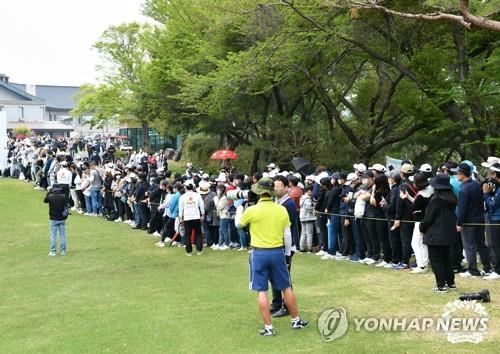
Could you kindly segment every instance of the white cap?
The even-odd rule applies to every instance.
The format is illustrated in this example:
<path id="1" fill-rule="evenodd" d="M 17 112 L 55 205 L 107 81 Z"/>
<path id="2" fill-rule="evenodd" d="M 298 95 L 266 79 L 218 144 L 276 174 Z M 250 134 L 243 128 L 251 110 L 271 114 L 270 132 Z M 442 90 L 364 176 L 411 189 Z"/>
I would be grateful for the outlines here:
<path id="1" fill-rule="evenodd" d="M 194 187 L 194 181 L 192 179 L 188 179 L 190 180 L 187 180 L 184 182 L 184 186 L 188 186 L 190 185 Z"/>
<path id="2" fill-rule="evenodd" d="M 293 174 L 293 176 L 300 180 L 302 179 L 302 175 L 299 173 L 297 172 Z"/>
<path id="3" fill-rule="evenodd" d="M 429 164 L 424 164 L 420 166 L 419 171 L 421 172 L 425 172 L 429 173 L 432 172 L 432 166 Z"/>
<path id="4" fill-rule="evenodd" d="M 206 173 L 205 172 L 202 176 L 203 179 L 209 179 L 209 175 Z"/>
<path id="5" fill-rule="evenodd" d="M 386 169 L 385 166 L 382 165 L 377 163 L 370 167 L 368 167 L 368 170 L 374 170 L 378 172 L 383 172 L 381 173 L 385 172 Z M 362 172 L 364 172 L 363 170 Z"/>
<path id="6" fill-rule="evenodd" d="M 328 177 L 329 177 L 328 173 L 326 172 L 321 172 L 320 174 L 316 176 L 314 180 L 316 182 L 314 183 L 320 184 L 320 182 L 323 178 Z"/>
<path id="7" fill-rule="evenodd" d="M 360 172 L 366 172 L 367 168 L 365 164 L 361 163 L 357 163 L 359 164 L 355 164 L 354 163 L 353 168 L 356 170 Z"/>
<path id="8" fill-rule="evenodd" d="M 355 173 L 349 173 L 346 180 L 345 185 L 348 185 L 349 186 L 352 182 L 353 181 L 359 178 L 357 174 Z"/>
<path id="9" fill-rule="evenodd" d="M 274 168 L 272 169 L 276 168 L 276 164 L 274 163 L 269 163 L 271 164 L 267 165 L 267 168 Z"/>
<path id="10" fill-rule="evenodd" d="M 63 166 L 67 166 L 68 165 L 67 161 L 62 161 L 61 164 Z"/>
<path id="11" fill-rule="evenodd" d="M 227 179 L 224 173 L 220 173 L 216 180 L 216 182 L 220 182 L 224 183 L 227 182 Z"/>
<path id="12" fill-rule="evenodd" d="M 305 180 L 309 180 L 314 181 L 315 180 L 315 176 L 313 175 L 310 175 L 306 176 Z"/>
<path id="13" fill-rule="evenodd" d="M 137 178 L 137 175 L 134 173 L 130 173 L 129 177 L 132 178 Z"/>

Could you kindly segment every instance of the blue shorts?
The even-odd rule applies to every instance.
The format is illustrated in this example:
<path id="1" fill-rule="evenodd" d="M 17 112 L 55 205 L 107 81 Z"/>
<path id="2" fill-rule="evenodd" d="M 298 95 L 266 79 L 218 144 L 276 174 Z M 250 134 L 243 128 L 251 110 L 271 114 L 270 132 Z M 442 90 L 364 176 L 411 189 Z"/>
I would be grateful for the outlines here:
<path id="1" fill-rule="evenodd" d="M 254 249 L 250 256 L 249 289 L 255 291 L 268 291 L 268 282 L 271 281 L 273 285 L 273 290 L 283 290 L 291 287 L 290 275 L 286 265 L 284 250 L 282 247 L 277 249 L 268 249 L 270 250 Z"/>

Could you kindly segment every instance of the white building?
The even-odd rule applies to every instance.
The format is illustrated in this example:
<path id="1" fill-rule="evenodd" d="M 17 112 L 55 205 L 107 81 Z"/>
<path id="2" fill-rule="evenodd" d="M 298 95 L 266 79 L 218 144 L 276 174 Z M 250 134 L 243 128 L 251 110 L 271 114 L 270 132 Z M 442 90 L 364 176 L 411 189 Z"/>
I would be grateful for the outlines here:
<path id="1" fill-rule="evenodd" d="M 80 87 L 74 86 L 34 85 L 10 83 L 8 76 L 0 74 L 0 105 L 2 105 L 7 118 L 7 129 L 10 131 L 18 127 L 24 126 L 29 128 L 36 133 L 44 135 L 57 136 L 86 135 L 100 133 L 118 133 L 118 127 L 105 127 L 101 129 L 93 128 L 92 130 L 89 125 L 85 124 L 91 117 L 71 117 L 70 113 L 76 105 L 75 98 L 80 91 Z"/>

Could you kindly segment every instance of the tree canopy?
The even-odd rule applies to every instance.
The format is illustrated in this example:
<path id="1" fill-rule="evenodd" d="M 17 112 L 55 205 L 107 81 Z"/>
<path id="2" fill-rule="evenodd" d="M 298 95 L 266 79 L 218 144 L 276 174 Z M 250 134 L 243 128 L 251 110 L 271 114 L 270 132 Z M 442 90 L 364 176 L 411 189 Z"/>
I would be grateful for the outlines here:
<path id="1" fill-rule="evenodd" d="M 93 112 L 96 119 L 136 120 L 143 125 L 152 125 L 166 134 L 201 134 L 212 138 L 215 146 L 237 149 L 245 159 L 245 167 L 254 170 L 267 160 L 288 161 L 296 154 L 336 168 L 346 167 L 354 158 L 368 162 L 383 159 L 385 155 L 410 158 L 416 161 L 442 162 L 452 156 L 475 159 L 495 154 L 499 149 L 500 75 L 500 34 L 493 28 L 478 25 L 464 14 L 464 8 L 474 16 L 494 22 L 499 18 L 499 1 L 430 1 L 238 0 L 146 0 L 143 13 L 155 21 L 153 25 L 126 24 L 109 28 L 95 46 L 103 55 L 103 81 L 100 85 L 84 88 L 75 113 Z M 461 20 L 427 19 L 440 14 L 459 16 Z"/>

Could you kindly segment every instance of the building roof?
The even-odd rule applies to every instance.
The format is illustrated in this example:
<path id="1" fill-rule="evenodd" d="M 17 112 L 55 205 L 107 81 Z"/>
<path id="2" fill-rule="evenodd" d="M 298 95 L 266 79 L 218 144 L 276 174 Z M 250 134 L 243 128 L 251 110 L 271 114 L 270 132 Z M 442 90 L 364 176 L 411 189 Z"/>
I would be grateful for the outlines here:
<path id="1" fill-rule="evenodd" d="M 37 97 L 45 101 L 47 108 L 53 108 L 63 110 L 72 110 L 77 105 L 73 97 L 80 92 L 80 87 L 76 86 L 62 86 L 40 85 L 35 85 L 36 97 Z M 18 84 L 12 83 L 11 86 L 14 86 L 20 90 L 24 91 L 26 94 L 26 84 Z"/>
<path id="2" fill-rule="evenodd" d="M 20 127 L 27 127 L 34 131 L 72 131 L 75 129 L 71 126 L 57 121 L 36 121 L 34 122 L 7 122 L 7 129 L 14 129 Z"/>
<path id="3" fill-rule="evenodd" d="M 29 94 L 24 90 L 19 88 L 12 84 L 8 83 L 6 83 L 0 80 L 0 88 L 3 88 L 14 94 L 24 100 L 30 101 L 42 104 L 46 103 L 45 102 L 42 98 L 34 96 Z"/>

